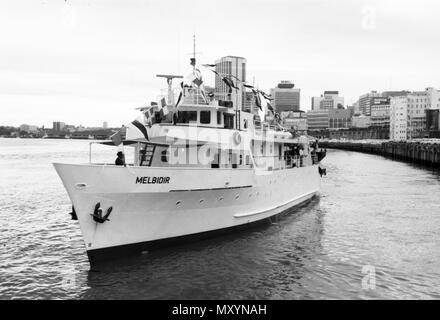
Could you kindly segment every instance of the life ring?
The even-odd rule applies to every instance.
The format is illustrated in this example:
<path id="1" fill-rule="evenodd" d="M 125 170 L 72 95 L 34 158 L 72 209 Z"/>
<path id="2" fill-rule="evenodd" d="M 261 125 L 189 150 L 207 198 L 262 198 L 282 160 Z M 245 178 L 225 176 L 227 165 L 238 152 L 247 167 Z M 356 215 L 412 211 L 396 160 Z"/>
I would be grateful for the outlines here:
<path id="1" fill-rule="evenodd" d="M 241 143 L 241 136 L 239 132 L 234 132 L 233 137 L 235 144 L 238 145 Z"/>

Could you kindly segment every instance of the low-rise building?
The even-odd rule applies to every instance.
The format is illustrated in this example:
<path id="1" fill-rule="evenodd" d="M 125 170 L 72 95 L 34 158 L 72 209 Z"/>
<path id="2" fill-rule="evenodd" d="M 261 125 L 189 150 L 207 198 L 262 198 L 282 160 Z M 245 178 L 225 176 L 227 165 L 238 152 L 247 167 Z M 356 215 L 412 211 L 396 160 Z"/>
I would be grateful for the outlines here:
<path id="1" fill-rule="evenodd" d="M 281 112 L 281 124 L 283 127 L 297 131 L 307 131 L 308 127 L 307 126 L 307 116 L 305 112 L 303 111 L 291 111 L 289 112 Z"/>
<path id="2" fill-rule="evenodd" d="M 354 128 L 366 128 L 370 127 L 371 123 L 371 118 L 372 117 L 361 114 L 362 115 L 353 116 L 352 118 L 352 122 L 351 126 Z"/>
<path id="3" fill-rule="evenodd" d="M 23 131 L 27 133 L 34 133 L 38 132 L 38 127 L 34 125 L 32 125 L 22 124 L 19 128 L 20 131 Z"/>
<path id="4" fill-rule="evenodd" d="M 319 110 L 311 110 L 307 112 L 307 124 L 308 130 L 312 131 L 316 131 L 328 129 L 329 125 L 329 110 L 321 110 L 317 109 Z"/>
<path id="5" fill-rule="evenodd" d="M 329 121 L 328 128 L 331 129 L 335 130 L 340 129 L 347 129 L 351 127 L 351 120 L 353 115 L 352 110 L 348 109 L 330 109 L 329 112 Z"/>

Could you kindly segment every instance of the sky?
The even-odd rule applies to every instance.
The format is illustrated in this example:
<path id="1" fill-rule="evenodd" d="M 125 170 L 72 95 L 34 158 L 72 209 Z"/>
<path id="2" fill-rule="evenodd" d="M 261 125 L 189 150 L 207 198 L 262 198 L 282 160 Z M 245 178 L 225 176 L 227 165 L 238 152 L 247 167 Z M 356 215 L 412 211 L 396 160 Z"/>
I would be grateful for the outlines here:
<path id="1" fill-rule="evenodd" d="M 189 59 L 193 49 L 193 34 L 196 38 L 197 63 L 211 63 L 222 56 L 235 55 L 247 58 L 247 78 L 267 92 L 281 80 L 292 80 L 301 91 L 301 110 L 310 110 L 311 96 L 319 96 L 325 90 L 338 90 L 345 99 L 345 105 L 352 105 L 359 96 L 372 90 L 423 90 L 427 87 L 440 87 L 440 2 L 436 0 L 262 0 L 158 0 L 0 0 L 0 125 L 14 125 L 28 124 L 51 127 L 54 120 L 76 125 L 100 126 L 106 121 L 115 128 L 132 121 L 137 115 L 136 108 L 157 100 L 166 85 L 165 79 L 156 78 L 156 74 L 170 74 L 187 75 L 190 71 Z M 203 69 L 205 84 L 214 85 L 214 78 L 212 72 Z"/>

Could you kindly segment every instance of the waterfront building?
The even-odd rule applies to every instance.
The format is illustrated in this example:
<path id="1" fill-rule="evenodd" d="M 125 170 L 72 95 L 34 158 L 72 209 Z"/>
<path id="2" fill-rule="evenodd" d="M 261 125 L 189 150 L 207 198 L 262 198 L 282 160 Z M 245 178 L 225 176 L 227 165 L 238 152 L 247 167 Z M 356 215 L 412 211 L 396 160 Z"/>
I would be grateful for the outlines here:
<path id="1" fill-rule="evenodd" d="M 407 119 L 408 107 L 408 100 L 410 99 L 405 96 L 399 96 L 397 97 L 392 97 L 390 101 L 390 139 L 396 141 L 406 141 L 408 137 L 408 123 Z"/>
<path id="2" fill-rule="evenodd" d="M 300 111 L 300 89 L 294 88 L 294 84 L 290 81 L 281 81 L 276 88 L 271 88 L 270 92 L 273 99 L 273 105 L 274 109 L 278 112 L 293 111 Z"/>
<path id="3" fill-rule="evenodd" d="M 236 104 L 239 110 L 244 110 L 246 98 L 245 97 L 245 91 L 242 83 L 246 81 L 246 59 L 242 57 L 232 56 L 227 56 L 221 58 L 215 62 L 215 70 L 223 76 L 229 77 L 240 90 L 232 90 L 232 94 L 229 94 L 229 88 L 222 80 L 217 74 L 215 77 L 215 97 L 219 100 L 228 100 L 233 102 L 235 108 Z"/>
<path id="4" fill-rule="evenodd" d="M 426 130 L 431 131 L 437 131 L 439 130 L 440 116 L 440 110 L 438 109 L 427 109 L 426 112 Z"/>
<path id="5" fill-rule="evenodd" d="M 418 91 L 412 92 L 405 96 L 393 97 L 391 98 L 390 117 L 390 138 L 393 140 L 410 140 L 410 139 L 423 137 L 424 132 L 426 129 L 426 110 L 431 109 L 436 109 L 440 107 L 440 95 L 437 89 L 428 88 L 424 91 Z"/>
<path id="6" fill-rule="evenodd" d="M 389 132 L 390 134 L 389 128 L 371 127 L 366 128 L 351 128 L 343 130 L 332 130 L 328 131 L 327 138 L 341 140 L 339 139 L 354 140 L 377 139 L 385 140 L 383 139 L 389 139 Z"/>
<path id="7" fill-rule="evenodd" d="M 390 121 L 390 97 L 374 97 L 372 100 L 371 107 L 370 105 L 371 111 L 371 126 L 376 127 L 389 127 Z"/>
<path id="8" fill-rule="evenodd" d="M 427 109 L 426 112 L 426 131 L 424 136 L 430 138 L 440 138 L 440 110 L 438 109 Z"/>
<path id="9" fill-rule="evenodd" d="M 38 132 L 38 127 L 34 125 L 22 124 L 19 128 L 19 130 L 27 133 L 34 133 Z"/>
<path id="10" fill-rule="evenodd" d="M 344 104 L 344 98 L 339 96 L 339 91 L 324 91 L 324 94 L 318 97 L 312 97 L 312 110 L 327 110 L 332 109 L 343 108 Z"/>
<path id="11" fill-rule="evenodd" d="M 427 100 L 427 109 L 440 109 L 440 90 L 434 89 L 436 88 L 428 87 L 430 88 L 426 88 L 425 92 Z"/>

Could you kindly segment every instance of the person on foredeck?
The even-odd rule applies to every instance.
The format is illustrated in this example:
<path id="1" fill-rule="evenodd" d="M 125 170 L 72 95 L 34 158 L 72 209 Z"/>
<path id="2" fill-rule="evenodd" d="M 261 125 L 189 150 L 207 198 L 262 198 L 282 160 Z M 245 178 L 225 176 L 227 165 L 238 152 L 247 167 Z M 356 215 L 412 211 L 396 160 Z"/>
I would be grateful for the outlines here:
<path id="1" fill-rule="evenodd" d="M 123 152 L 119 151 L 117 154 L 117 157 L 115 161 L 115 165 L 122 166 L 123 164 L 123 166 L 127 165 L 125 163 L 125 158 Z"/>

